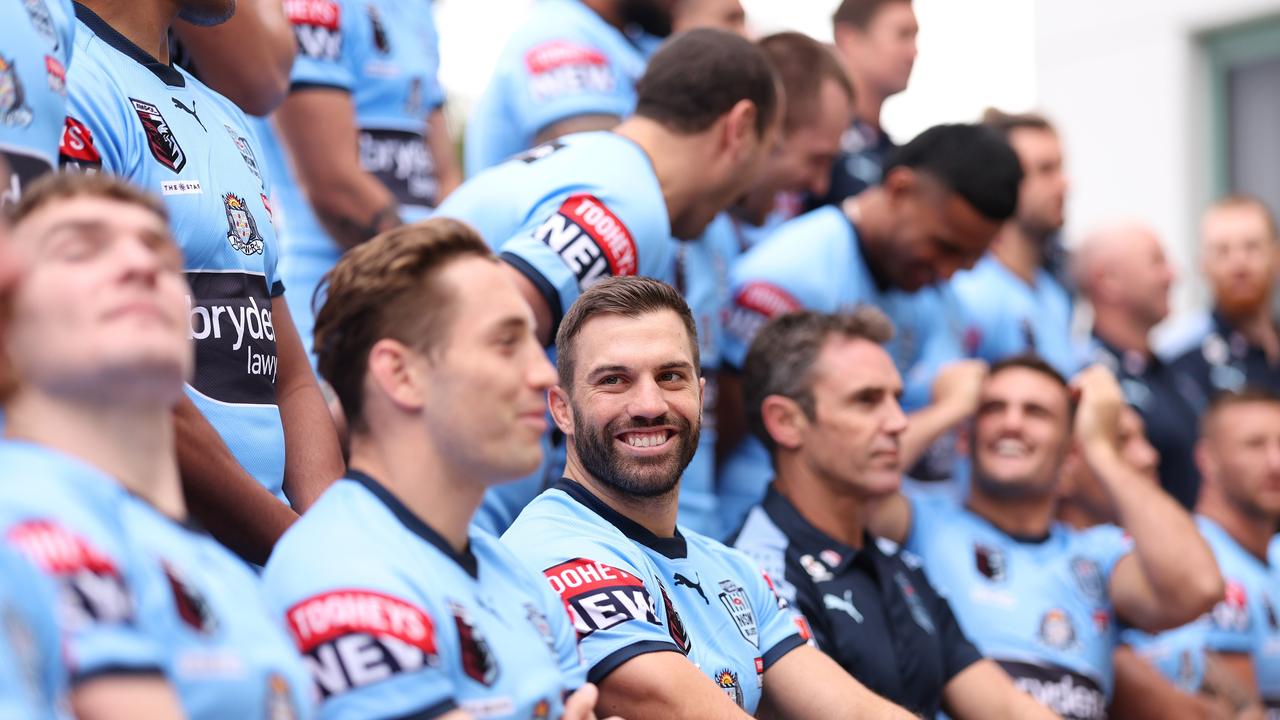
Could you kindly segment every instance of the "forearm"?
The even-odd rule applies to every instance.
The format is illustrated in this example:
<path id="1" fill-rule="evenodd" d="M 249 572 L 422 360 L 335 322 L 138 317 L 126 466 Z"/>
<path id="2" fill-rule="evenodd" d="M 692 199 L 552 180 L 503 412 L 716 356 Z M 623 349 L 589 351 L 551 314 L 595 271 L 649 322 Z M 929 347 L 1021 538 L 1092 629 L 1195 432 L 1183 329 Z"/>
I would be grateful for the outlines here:
<path id="1" fill-rule="evenodd" d="M 192 517 L 217 540 L 247 561 L 261 565 L 266 561 L 276 541 L 298 516 L 269 492 L 239 464 L 216 430 L 189 399 L 184 396 L 174 411 L 176 448 L 186 501 Z"/>
<path id="2" fill-rule="evenodd" d="M 373 176 L 358 168 L 349 168 L 341 172 L 327 173 L 310 183 L 303 181 L 303 188 L 326 232 L 344 249 L 350 249 L 370 239 L 379 233 L 402 224 L 395 197 Z"/>
<path id="3" fill-rule="evenodd" d="M 900 436 L 900 447 L 904 468 L 909 468 L 915 464 L 938 438 L 964 421 L 970 414 L 965 406 L 955 403 L 935 403 L 922 408 L 908 415 L 908 427 Z"/>
<path id="4" fill-rule="evenodd" d="M 1189 621 L 1209 610 L 1222 595 L 1223 581 L 1211 550 L 1200 534 L 1191 517 L 1172 497 L 1131 468 L 1110 443 L 1094 442 L 1085 447 L 1085 460 L 1101 480 L 1111 498 L 1121 525 L 1132 538 L 1134 553 L 1154 596 L 1160 599 L 1162 627 L 1174 627 Z"/>
<path id="5" fill-rule="evenodd" d="M 286 458 L 283 488 L 295 511 L 302 513 L 322 494 L 325 489 L 342 475 L 345 469 L 336 428 L 302 345 L 285 300 L 280 296 L 273 303 L 279 362 L 279 373 L 277 379 L 277 401 L 284 430 Z"/>
<path id="6" fill-rule="evenodd" d="M 455 144 L 448 127 L 447 119 L 442 109 L 437 109 L 431 113 L 428 119 L 428 127 L 427 136 L 428 148 L 434 162 L 438 187 L 436 202 L 440 203 L 462 183 L 463 175 Z"/>
<path id="7" fill-rule="evenodd" d="M 1154 667 L 1128 647 L 1120 646 L 1114 653 L 1115 688 L 1111 706 L 1111 717 L 1138 720 L 1197 720 L 1227 716 L 1224 714 L 1214 714 L 1214 700 L 1182 692 L 1171 683 Z"/>
<path id="8" fill-rule="evenodd" d="M 231 100 L 247 113 L 260 116 L 268 115 L 287 95 L 296 46 L 293 32 L 279 0 L 239 0 L 236 12 L 230 20 L 217 26 L 202 27 L 181 21 L 174 23 L 174 30 L 191 55 L 204 82 Z"/>

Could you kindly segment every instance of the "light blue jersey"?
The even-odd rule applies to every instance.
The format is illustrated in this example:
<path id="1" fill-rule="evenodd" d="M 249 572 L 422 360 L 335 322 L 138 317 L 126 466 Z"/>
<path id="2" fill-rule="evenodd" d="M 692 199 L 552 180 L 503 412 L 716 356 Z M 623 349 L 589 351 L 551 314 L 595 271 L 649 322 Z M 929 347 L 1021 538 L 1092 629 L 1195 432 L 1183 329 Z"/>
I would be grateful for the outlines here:
<path id="1" fill-rule="evenodd" d="M 431 4 L 418 0 L 292 0 L 285 5 L 299 48 L 291 73 L 291 91 L 319 88 L 349 93 L 355 114 L 361 168 L 376 177 L 395 197 L 402 218 L 410 222 L 426 218 L 439 199 L 436 168 L 426 140 L 428 116 L 444 103 L 444 93 L 438 79 L 439 45 Z M 314 324 L 311 299 L 321 278 L 339 259 L 343 249 L 328 236 L 291 173 L 282 146 L 272 137 L 267 153 L 275 179 L 275 198 L 283 219 L 281 273 L 288 291 L 290 311 L 310 357 Z"/>
<path id="2" fill-rule="evenodd" d="M 805 643 L 809 632 L 800 617 L 786 607 L 766 577 L 746 555 L 696 533 L 679 531 L 674 538 L 661 538 L 614 511 L 576 482 L 564 480 L 532 501 L 503 537 L 503 542 L 529 567 L 541 572 L 569 608 L 588 670 L 587 679 L 597 684 L 629 659 L 651 652 L 681 652 L 749 714 L 754 714 L 761 698 L 764 673 L 782 656 Z"/>
<path id="3" fill-rule="evenodd" d="M 271 606 L 288 627 L 306 661 L 322 703 L 319 716 L 330 720 L 380 718 L 433 718 L 460 707 L 476 718 L 559 718 L 563 712 L 562 697 L 583 683 L 581 660 L 563 604 L 493 536 L 478 531 L 471 535 L 468 550 L 461 554 L 373 478 L 354 471 L 328 489 L 308 512 L 281 538 L 266 567 L 264 581 Z"/>
<path id="4" fill-rule="evenodd" d="M 671 237 L 668 211 L 656 176 L 645 152 L 633 142 L 609 131 L 574 134 L 541 146 L 468 180 L 442 203 L 437 214 L 468 222 L 511 265 L 528 278 L 543 296 L 552 313 L 552 333 L 581 291 L 604 277 L 641 275 L 673 282 L 677 241 Z M 542 467 L 526 479 L 490 489 L 475 520 L 494 534 L 503 532 L 523 507 L 546 486 L 547 479 L 557 477 L 563 461 L 562 449 L 545 442 Z"/>
<path id="5" fill-rule="evenodd" d="M 19 720 L 53 720 L 64 716 L 58 711 L 66 702 L 67 674 L 62 660 L 62 641 L 56 617 L 57 601 L 54 586 L 31 565 L 29 561 L 8 545 L 0 545 L 0 718 Z"/>
<path id="6" fill-rule="evenodd" d="M 468 177 L 498 164 L 531 147 L 540 131 L 559 121 L 582 115 L 604 115 L 624 118 L 632 113 L 636 101 L 635 84 L 643 73 L 649 52 L 658 45 L 644 36 L 632 38 L 615 28 L 579 0 L 539 0 L 507 43 L 499 57 L 493 76 L 470 116 L 465 137 L 465 167 Z"/>
<path id="7" fill-rule="evenodd" d="M 0 206 L 16 203 L 23 186 L 55 168 L 66 116 L 67 72 L 73 52 L 74 15 L 71 0 L 0 0 L 0 27 L 6 28 L 0 43 L 0 156 L 8 165 L 12 174 L 8 186 L 0 187 Z"/>
<path id="8" fill-rule="evenodd" d="M 1154 636 L 1126 626 L 1121 632 L 1120 641 L 1129 646 L 1154 667 L 1181 691 L 1193 694 L 1200 692 L 1204 683 L 1207 645 L 1211 629 L 1205 618 Z"/>
<path id="9" fill-rule="evenodd" d="M 681 479 L 679 498 L 679 522 L 681 526 L 716 539 L 724 538 L 733 528 L 724 526 L 718 508 L 716 489 L 716 405 L 719 392 L 718 378 L 723 340 L 723 316 L 729 300 L 729 268 L 740 253 L 743 241 L 738 222 L 727 213 L 721 213 L 712 222 L 701 237 L 694 241 L 677 243 L 674 273 L 675 285 L 684 297 L 696 321 L 702 376 L 706 380 L 700 438 L 697 450 Z"/>
<path id="10" fill-rule="evenodd" d="M 1059 282 L 1044 269 L 1037 269 L 1034 283 L 1026 283 L 989 252 L 972 270 L 958 272 L 951 281 L 952 289 L 961 302 L 964 327 L 964 349 L 971 356 L 993 363 L 1011 356 L 1032 352 L 1045 360 L 1066 377 L 1070 377 L 1083 367 L 1087 349 L 1073 339 L 1071 330 L 1072 300 Z"/>
<path id="11" fill-rule="evenodd" d="M 68 129 L 63 138 L 62 160 L 65 166 L 120 175 L 145 190 L 162 196 L 168 208 L 173 235 L 184 253 L 186 278 L 191 287 L 191 332 L 196 348 L 196 369 L 187 394 L 222 437 L 244 469 L 281 500 L 285 460 L 284 434 L 276 399 L 277 349 L 271 302 L 284 291 L 276 271 L 278 252 L 262 156 L 243 112 L 180 68 L 160 64 L 82 5 L 77 5 L 76 62 L 69 74 Z"/>
<path id="12" fill-rule="evenodd" d="M 773 235 L 741 256 L 731 271 L 732 301 L 726 318 L 722 359 L 726 366 L 740 370 L 756 333 L 771 317 L 802 309 L 831 313 L 865 304 L 881 308 L 894 324 L 895 336 L 885 346 L 904 379 L 903 408 L 909 412 L 928 404 L 935 375 L 942 366 L 963 356 L 959 318 L 947 284 L 922 289 L 914 293 L 880 289 L 866 264 L 856 229 L 839 207 L 828 205 L 784 223 Z M 755 437 L 746 438 L 721 469 L 720 501 L 723 515 L 730 528 L 737 528 L 750 508 L 760 501 L 773 473 L 766 450 Z"/>
<path id="13" fill-rule="evenodd" d="M 1056 522 L 1044 538 L 1026 539 L 1013 538 L 951 498 L 933 496 L 911 497 L 911 527 L 905 548 L 921 557 L 931 582 L 947 599 L 966 634 L 984 655 L 998 662 L 1014 679 L 1016 684 L 1068 720 L 1097 720 L 1104 718 L 1113 686 L 1112 656 L 1117 639 L 1114 612 L 1108 591 L 1112 570 L 1131 547 L 1118 527 L 1106 525 L 1079 532 Z"/>
<path id="14" fill-rule="evenodd" d="M 68 662 L 73 682 L 111 673 L 162 672 L 175 687 L 187 716 L 195 720 L 274 720 L 312 717 L 305 671 L 282 628 L 270 619 L 251 570 L 216 542 L 171 520 L 94 468 L 39 446 L 11 442 L 0 446 L 0 521 L 7 540 L 23 550 L 61 589 Z"/>

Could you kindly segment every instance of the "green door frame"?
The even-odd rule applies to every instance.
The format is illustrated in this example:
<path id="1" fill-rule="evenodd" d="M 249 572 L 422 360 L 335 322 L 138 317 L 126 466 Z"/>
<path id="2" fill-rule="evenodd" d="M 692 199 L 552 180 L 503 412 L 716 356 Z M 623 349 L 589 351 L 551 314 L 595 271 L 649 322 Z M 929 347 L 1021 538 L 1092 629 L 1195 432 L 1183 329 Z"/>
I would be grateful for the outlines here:
<path id="1" fill-rule="evenodd" d="M 1211 197 L 1220 197 L 1230 191 L 1231 150 L 1230 143 L 1230 71 L 1238 66 L 1280 57 L 1280 15 L 1259 19 L 1205 33 L 1201 37 L 1207 60 L 1208 120 L 1208 143 Z"/>

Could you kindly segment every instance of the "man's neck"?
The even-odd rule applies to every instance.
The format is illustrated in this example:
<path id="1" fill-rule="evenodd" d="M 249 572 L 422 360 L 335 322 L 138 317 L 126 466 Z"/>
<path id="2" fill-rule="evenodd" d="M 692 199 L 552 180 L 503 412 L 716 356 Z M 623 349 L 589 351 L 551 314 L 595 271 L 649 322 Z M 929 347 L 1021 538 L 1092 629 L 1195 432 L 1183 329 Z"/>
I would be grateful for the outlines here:
<path id="1" fill-rule="evenodd" d="M 853 197 L 845 199 L 841 206 L 842 211 L 853 227 L 862 260 L 880 291 L 886 291 L 889 286 L 888 272 L 881 261 L 881 255 L 886 245 L 892 241 L 887 228 L 883 221 L 887 211 L 886 206 L 887 198 L 882 189 L 873 186 Z"/>
<path id="2" fill-rule="evenodd" d="M 109 475 L 128 491 L 141 497 L 165 514 L 183 521 L 187 514 L 177 467 L 172 410 L 166 403 L 131 405 L 107 400 L 97 404 L 76 404 L 37 392 L 27 391 L 16 396 L 8 406 L 8 437 L 35 443 L 79 459 Z"/>
<path id="3" fill-rule="evenodd" d="M 670 223 L 674 224 L 690 207 L 695 199 L 706 193 L 704 151 L 707 144 L 702 134 L 690 135 L 675 134 L 655 121 L 642 117 L 634 116 L 620 123 L 613 131 L 620 136 L 632 141 L 646 154 L 652 166 L 666 205 Z"/>
<path id="4" fill-rule="evenodd" d="M 581 2 L 597 14 L 606 22 L 621 31 L 625 30 L 625 24 L 624 19 L 619 9 L 619 3 L 614 0 L 581 0 Z"/>
<path id="5" fill-rule="evenodd" d="M 1196 508 L 1196 513 L 1209 519 L 1221 526 L 1238 544 L 1265 564 L 1268 560 L 1268 547 L 1276 528 L 1276 519 L 1242 512 L 1217 492 L 1207 489 L 1202 494 Z"/>
<path id="6" fill-rule="evenodd" d="M 611 509 L 645 528 L 658 537 L 670 538 L 675 536 L 679 486 L 664 496 L 639 498 L 623 494 L 597 479 L 583 467 L 575 452 L 570 448 L 564 473 L 565 477 L 578 483 Z"/>
<path id="7" fill-rule="evenodd" d="M 1237 317 L 1223 315 L 1230 325 L 1244 336 L 1250 345 L 1261 348 L 1265 353 L 1269 364 L 1275 365 L 1280 359 L 1280 332 L 1278 332 L 1271 314 L 1271 301 L 1269 295 L 1267 301 L 1261 304 L 1255 310 Z"/>
<path id="8" fill-rule="evenodd" d="M 1041 241 L 1028 235 L 1016 221 L 1010 220 L 1004 224 L 991 245 L 991 252 L 1002 265 L 1029 285 L 1034 285 L 1037 272 L 1043 264 L 1044 259 Z"/>
<path id="9" fill-rule="evenodd" d="M 1052 497 L 1019 499 L 1015 500 L 993 498 L 974 486 L 970 491 L 965 504 L 969 510 L 986 520 L 1006 534 L 1018 539 L 1037 539 L 1047 536 L 1052 526 L 1056 505 Z"/>
<path id="10" fill-rule="evenodd" d="M 1093 332 L 1096 336 L 1112 346 L 1122 351 L 1137 352 L 1146 357 L 1151 355 L 1149 336 L 1151 328 L 1137 322 L 1118 311 L 1112 312 L 1099 312 L 1095 306 L 1095 315 L 1093 323 Z"/>
<path id="11" fill-rule="evenodd" d="M 880 122 L 882 109 L 887 97 L 855 73 L 850 73 L 850 80 L 854 87 L 854 101 L 855 118 L 878 132 L 882 132 Z"/>
<path id="12" fill-rule="evenodd" d="M 168 30 L 177 17 L 179 9 L 176 3 L 171 0 L 79 0 L 115 30 L 160 62 L 166 65 L 169 61 Z"/>
<path id="13" fill-rule="evenodd" d="M 358 434 L 352 438 L 349 467 L 368 474 L 385 487 L 416 516 L 444 538 L 456 552 L 462 553 L 468 546 L 468 527 L 483 498 L 486 484 L 471 471 L 460 467 L 429 437 L 423 438 L 420 422 L 413 422 L 394 427 L 378 428 L 377 438 L 369 434 Z"/>
<path id="14" fill-rule="evenodd" d="M 796 457 L 779 457 L 775 489 L 786 498 L 804 519 L 825 535 L 852 548 L 860 549 L 863 544 L 866 522 L 867 499 L 850 493 L 831 492 L 830 486 L 817 477 Z"/>

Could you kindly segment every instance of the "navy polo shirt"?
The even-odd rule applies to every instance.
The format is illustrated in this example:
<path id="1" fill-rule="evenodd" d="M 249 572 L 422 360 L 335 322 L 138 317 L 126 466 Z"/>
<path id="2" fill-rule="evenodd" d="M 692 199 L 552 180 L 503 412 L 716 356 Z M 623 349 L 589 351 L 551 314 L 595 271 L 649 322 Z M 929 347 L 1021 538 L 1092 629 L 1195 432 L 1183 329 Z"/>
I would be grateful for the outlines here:
<path id="1" fill-rule="evenodd" d="M 930 585 L 914 556 L 900 552 L 895 543 L 865 535 L 862 549 L 854 549 L 823 534 L 800 515 L 796 508 L 771 485 L 762 503 L 753 508 L 733 544 L 757 561 L 775 581 L 777 591 L 808 619 L 817 645 L 872 691 L 924 717 L 933 717 L 940 709 L 944 687 L 952 678 L 982 657 L 958 625 L 949 605 Z"/>
<path id="2" fill-rule="evenodd" d="M 1162 362 L 1157 356 L 1121 350 L 1094 335 L 1092 360 L 1109 368 L 1115 376 L 1129 405 L 1139 412 L 1144 422 L 1147 439 L 1160 455 L 1158 474 L 1163 488 L 1189 511 L 1195 506 L 1200 485 L 1200 477 L 1194 462 L 1194 447 L 1198 438 L 1199 415 L 1205 404 L 1205 395 L 1192 375 L 1179 365 Z"/>
<path id="3" fill-rule="evenodd" d="M 1225 317 L 1215 311 L 1212 315 L 1210 331 L 1201 341 L 1174 361 L 1175 367 L 1189 375 L 1195 382 L 1203 398 L 1211 398 L 1219 392 L 1237 392 L 1247 387 L 1280 392 L 1280 365 L 1269 365 L 1264 349 L 1252 344 L 1244 335 L 1233 327 Z"/>

